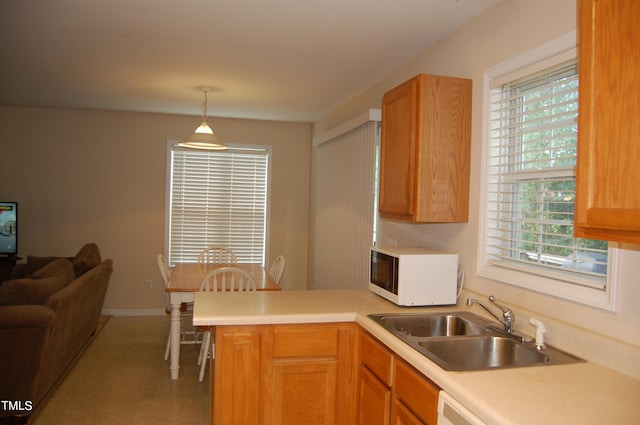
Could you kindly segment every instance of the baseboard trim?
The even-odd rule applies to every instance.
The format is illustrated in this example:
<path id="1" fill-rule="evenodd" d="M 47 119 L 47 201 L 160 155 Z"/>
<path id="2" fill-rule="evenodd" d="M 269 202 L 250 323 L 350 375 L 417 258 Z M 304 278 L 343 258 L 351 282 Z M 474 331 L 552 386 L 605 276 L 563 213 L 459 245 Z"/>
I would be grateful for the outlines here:
<path id="1" fill-rule="evenodd" d="M 102 312 L 103 315 L 118 316 L 162 316 L 166 315 L 165 309 L 159 308 L 155 308 L 153 309 L 103 309 Z"/>

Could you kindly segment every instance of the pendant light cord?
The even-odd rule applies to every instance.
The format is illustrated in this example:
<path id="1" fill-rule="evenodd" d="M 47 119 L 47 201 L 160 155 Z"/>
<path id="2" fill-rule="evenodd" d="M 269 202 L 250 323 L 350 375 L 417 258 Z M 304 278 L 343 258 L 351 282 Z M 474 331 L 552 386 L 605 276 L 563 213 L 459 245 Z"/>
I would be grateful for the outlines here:
<path id="1" fill-rule="evenodd" d="M 207 92 L 208 91 L 204 90 L 204 100 L 202 105 L 203 121 L 206 121 L 207 117 Z"/>

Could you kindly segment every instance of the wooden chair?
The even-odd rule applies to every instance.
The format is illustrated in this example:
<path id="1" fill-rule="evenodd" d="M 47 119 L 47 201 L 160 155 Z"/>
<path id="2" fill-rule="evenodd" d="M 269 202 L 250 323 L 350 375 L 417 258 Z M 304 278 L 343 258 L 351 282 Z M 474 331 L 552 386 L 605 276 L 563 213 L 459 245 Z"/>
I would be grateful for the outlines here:
<path id="1" fill-rule="evenodd" d="M 245 270 L 230 266 L 221 267 L 210 272 L 203 278 L 199 290 L 205 292 L 232 291 L 243 292 L 256 291 L 256 284 L 251 275 Z M 209 357 L 209 351 L 212 359 L 215 354 L 215 344 L 212 338 L 212 329 L 206 329 L 197 363 L 200 367 L 199 382 L 203 381 L 206 364 Z"/>
<path id="2" fill-rule="evenodd" d="M 230 249 L 225 247 L 217 246 L 211 246 L 213 247 L 208 247 L 202 250 L 199 255 L 197 261 L 200 264 L 233 264 L 237 263 L 237 259 L 235 253 Z"/>
<path id="3" fill-rule="evenodd" d="M 273 262 L 270 267 L 269 271 L 269 275 L 278 283 L 279 283 L 283 273 L 285 265 L 285 258 L 283 255 L 279 255 Z"/>
<path id="4" fill-rule="evenodd" d="M 193 311 L 193 302 L 189 303 L 182 303 L 180 308 L 181 320 L 181 327 L 180 344 L 198 344 L 202 342 L 203 338 L 203 332 L 196 330 L 185 330 L 185 319 L 192 319 Z M 170 274 L 170 270 L 162 254 L 157 254 L 157 261 L 164 284 L 166 299 L 166 314 L 170 315 L 172 310 L 169 293 L 166 290 L 169 282 Z M 169 331 L 169 334 L 165 351 L 164 359 L 167 360 L 169 356 L 170 350 L 171 333 Z"/>

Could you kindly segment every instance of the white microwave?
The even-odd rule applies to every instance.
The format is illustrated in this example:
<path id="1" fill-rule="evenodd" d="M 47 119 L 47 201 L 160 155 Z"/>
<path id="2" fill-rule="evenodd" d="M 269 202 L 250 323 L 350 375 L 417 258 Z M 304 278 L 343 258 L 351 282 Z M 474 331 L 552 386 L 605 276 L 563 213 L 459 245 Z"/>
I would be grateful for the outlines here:
<path id="1" fill-rule="evenodd" d="M 443 252 L 421 247 L 376 247 L 371 247 L 369 290 L 398 305 L 405 306 L 418 306 L 449 305 L 456 304 L 457 300 L 458 254 Z"/>

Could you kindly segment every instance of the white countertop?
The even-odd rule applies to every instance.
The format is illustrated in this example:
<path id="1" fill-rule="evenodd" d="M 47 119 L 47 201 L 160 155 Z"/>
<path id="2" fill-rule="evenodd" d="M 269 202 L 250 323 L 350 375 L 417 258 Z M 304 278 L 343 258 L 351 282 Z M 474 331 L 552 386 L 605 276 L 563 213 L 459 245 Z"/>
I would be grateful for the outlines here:
<path id="1" fill-rule="evenodd" d="M 462 310 L 456 306 L 411 308 L 399 307 L 367 291 L 355 290 L 329 290 L 325 291 L 285 291 L 271 292 L 261 291 L 247 294 L 221 293 L 195 293 L 194 326 L 336 322 L 357 322 L 402 357 L 490 425 L 640 424 L 640 381 L 593 362 L 565 365 L 528 367 L 486 371 L 462 372 L 447 372 L 368 318 L 368 313 L 431 312 Z"/>
<path id="2" fill-rule="evenodd" d="M 334 322 L 355 322 L 359 311 L 370 308 L 384 309 L 394 305 L 367 291 L 355 291 L 329 290 L 327 291 L 259 291 L 246 293 L 196 293 L 195 298 L 193 323 L 198 326 L 219 325 L 266 324 Z"/>

